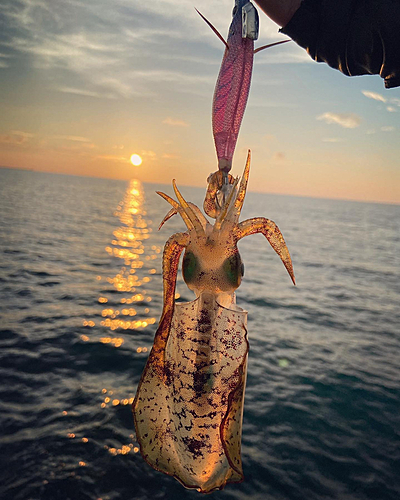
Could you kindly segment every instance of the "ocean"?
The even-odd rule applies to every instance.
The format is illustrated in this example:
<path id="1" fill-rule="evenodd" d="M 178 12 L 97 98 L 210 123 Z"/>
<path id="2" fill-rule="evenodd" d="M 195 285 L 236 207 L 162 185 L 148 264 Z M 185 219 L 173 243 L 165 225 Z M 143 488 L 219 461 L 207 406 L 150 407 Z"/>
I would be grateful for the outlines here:
<path id="1" fill-rule="evenodd" d="M 170 186 L 5 169 L 0 169 L 0 499 L 5 500 L 196 499 L 202 494 L 184 489 L 176 480 L 154 470 L 141 458 L 135 438 L 131 404 L 151 346 L 162 308 L 162 283 L 161 260 L 163 245 L 170 235 L 185 228 L 178 216 L 170 219 L 159 232 L 158 225 L 170 207 L 154 193 L 158 189 L 173 194 Z M 294 288 L 284 267 L 263 236 L 254 234 L 238 243 L 246 274 L 237 293 L 237 304 L 248 311 L 249 359 L 243 424 L 242 453 L 245 481 L 211 494 L 218 499 L 256 500 L 399 500 L 400 487 L 400 206 L 251 193 L 247 193 L 242 219 L 262 215 L 275 221 L 284 235 L 292 257 L 297 284 Z M 202 206 L 204 189 L 181 187 L 186 199 Z M 193 296 L 179 275 L 178 300 L 192 300 Z"/>

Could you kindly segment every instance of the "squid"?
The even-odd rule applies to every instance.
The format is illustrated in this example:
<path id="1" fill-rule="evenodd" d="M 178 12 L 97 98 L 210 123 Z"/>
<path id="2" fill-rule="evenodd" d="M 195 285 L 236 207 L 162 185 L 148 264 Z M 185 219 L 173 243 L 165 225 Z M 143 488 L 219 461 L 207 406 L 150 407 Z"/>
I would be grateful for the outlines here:
<path id="1" fill-rule="evenodd" d="M 153 468 L 176 478 L 186 487 L 205 493 L 224 488 L 227 483 L 241 482 L 244 478 L 241 457 L 241 442 L 243 407 L 249 345 L 247 334 L 247 312 L 236 304 L 235 292 L 242 280 L 244 269 L 236 244 L 243 238 L 256 233 L 263 234 L 282 261 L 294 284 L 295 280 L 291 258 L 282 234 L 274 221 L 261 217 L 239 221 L 248 183 L 250 164 L 250 150 L 240 182 L 230 176 L 227 192 L 220 206 L 213 206 L 215 221 L 212 225 L 196 205 L 186 201 L 173 181 L 176 200 L 164 193 L 158 192 L 172 207 L 160 225 L 175 214 L 179 214 L 187 227 L 187 231 L 174 234 L 166 242 L 163 254 L 163 310 L 150 355 L 139 383 L 133 405 L 136 434 L 142 456 Z M 182 272 L 185 283 L 197 296 L 194 301 L 175 303 L 175 289 L 180 257 L 183 251 Z M 212 186 L 208 188 L 208 202 L 215 189 L 215 179 L 211 179 Z"/>

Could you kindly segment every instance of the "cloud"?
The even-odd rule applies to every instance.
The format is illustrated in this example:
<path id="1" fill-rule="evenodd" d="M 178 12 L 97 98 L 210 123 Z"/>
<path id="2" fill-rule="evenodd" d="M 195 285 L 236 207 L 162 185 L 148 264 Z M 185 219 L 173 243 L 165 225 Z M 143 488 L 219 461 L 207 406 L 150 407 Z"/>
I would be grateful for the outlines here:
<path id="1" fill-rule="evenodd" d="M 257 108 L 299 108 L 298 104 L 286 102 L 282 99 L 276 99 L 276 97 L 270 97 L 265 92 L 263 93 L 264 97 L 262 98 L 252 98 L 248 104 L 248 107 L 259 109 Z M 279 86 L 279 83 L 275 84 Z"/>
<path id="2" fill-rule="evenodd" d="M 11 135 L 5 134 L 1 134 L 0 137 L 0 143 L 11 144 L 15 144 L 19 145 L 23 143 L 23 138 L 19 138 Z"/>
<path id="3" fill-rule="evenodd" d="M 396 98 L 389 98 L 389 99 L 382 95 L 378 93 L 370 91 L 363 90 L 362 93 L 367 97 L 384 103 L 388 103 L 387 107 L 386 105 L 386 110 L 391 113 L 397 112 L 396 106 L 400 107 L 400 99 Z M 389 105 L 389 103 L 391 104 L 393 105 Z"/>
<path id="4" fill-rule="evenodd" d="M 294 43 L 288 44 L 282 46 L 274 47 L 269 48 L 260 53 L 261 55 L 257 59 L 257 65 L 272 64 L 291 64 L 295 63 L 304 64 L 313 63 L 313 59 L 309 56 L 307 52 Z M 275 41 L 280 41 L 275 35 Z M 260 45 L 264 45 L 264 43 Z"/>
<path id="5" fill-rule="evenodd" d="M 85 137 L 76 136 L 62 135 L 57 135 L 52 137 L 59 139 L 77 142 L 90 143 L 91 141 L 91 140 Z"/>
<path id="6" fill-rule="evenodd" d="M 81 155 L 85 155 L 89 154 L 84 150 L 92 149 L 96 148 L 95 144 L 91 143 L 73 143 L 70 145 L 62 145 L 60 149 L 64 151 L 72 152 L 77 153 Z"/>
<path id="7" fill-rule="evenodd" d="M 108 93 L 92 91 L 85 89 L 81 89 L 69 87 L 55 87 L 55 90 L 61 92 L 73 94 L 98 98 L 111 98 L 111 99 L 116 97 L 115 95 Z"/>
<path id="8" fill-rule="evenodd" d="M 153 159 L 155 159 L 157 155 L 156 154 L 154 151 L 150 150 L 142 150 L 141 153 L 142 156 L 145 157 Z"/>
<path id="9" fill-rule="evenodd" d="M 193 9 L 193 0 L 159 0 L 155 2 L 124 0 L 83 0 L 57 1 L 35 0 L 3 0 L 0 13 L 4 19 L 2 37 L 3 52 L 7 52 L 7 59 L 0 53 L 0 65 L 6 67 L 13 58 L 50 74 L 47 82 L 52 82 L 52 88 L 61 92 L 96 98 L 120 98 L 151 97 L 163 95 L 168 89 L 167 83 L 173 84 L 173 91 L 209 96 L 216 79 L 216 65 L 220 64 L 224 49 L 222 44 Z M 312 61 L 305 52 L 293 43 L 264 51 L 257 64 Z M 213 0 L 202 0 L 200 6 L 203 12 L 225 36 L 232 9 L 231 0 L 219 0 L 217 10 Z M 265 16 L 261 24 L 260 45 L 285 37 L 277 33 L 275 24 Z"/>
<path id="10" fill-rule="evenodd" d="M 188 127 L 189 125 L 188 123 L 182 120 L 176 119 L 170 118 L 172 117 L 168 117 L 161 122 L 164 124 L 166 124 L 172 126 L 184 127 Z"/>
<path id="11" fill-rule="evenodd" d="M 99 155 L 94 158 L 95 159 L 97 159 L 109 161 L 127 162 L 130 160 L 125 157 L 113 155 Z"/>
<path id="12" fill-rule="evenodd" d="M 9 132 L 11 133 L 0 135 L 0 143 L 12 144 L 19 145 L 25 144 L 30 139 L 34 137 L 34 134 L 22 131 L 14 130 L 13 130 Z"/>
<path id="13" fill-rule="evenodd" d="M 336 143 L 343 142 L 343 139 L 341 138 L 324 138 L 323 137 L 322 142 L 331 143 Z"/>
<path id="14" fill-rule="evenodd" d="M 3 60 L 10 57 L 8 54 L 0 53 L 0 68 L 5 68 L 9 67 L 8 61 Z"/>
<path id="15" fill-rule="evenodd" d="M 180 157 L 177 155 L 172 154 L 164 153 L 162 156 L 162 158 L 169 159 L 177 159 Z"/>
<path id="16" fill-rule="evenodd" d="M 352 113 L 350 114 L 340 113 L 326 112 L 321 115 L 317 116 L 316 120 L 321 120 L 326 122 L 328 124 L 334 123 L 339 125 L 345 128 L 355 128 L 359 126 L 361 122 L 361 118 L 357 115 Z"/>
<path id="17" fill-rule="evenodd" d="M 15 58 L 22 52 L 31 66 L 47 71 L 53 71 L 53 88 L 62 92 L 91 97 L 113 98 L 117 97 L 154 96 L 163 92 L 163 82 L 173 82 L 177 91 L 196 92 L 201 91 L 201 83 L 207 82 L 211 84 L 211 79 L 202 70 L 211 57 L 198 57 L 197 64 L 191 56 L 200 52 L 191 50 L 196 42 L 204 44 L 203 35 L 209 31 L 194 10 L 190 0 L 163 0 L 153 5 L 149 2 L 135 2 L 124 0 L 113 0 L 105 3 L 101 0 L 82 1 L 48 2 L 41 0 L 5 0 L 0 11 L 5 20 L 2 35 L 2 44 L 10 54 L 0 54 L 0 65 L 5 67 L 10 64 L 2 59 L 6 57 Z M 182 71 L 183 59 L 186 63 Z M 219 64 L 216 58 L 212 63 Z"/>
<path id="18" fill-rule="evenodd" d="M 12 129 L 11 134 L 15 135 L 20 136 L 26 139 L 34 137 L 35 134 L 22 131 L 17 130 L 13 130 Z"/>
<path id="19" fill-rule="evenodd" d="M 372 99 L 383 102 L 387 102 L 387 100 L 385 97 L 378 93 L 370 91 L 362 90 L 362 94 L 367 97 L 371 99 Z"/>
<path id="20" fill-rule="evenodd" d="M 275 152 L 275 154 L 273 156 L 273 160 L 276 161 L 280 162 L 284 160 L 285 160 L 286 157 L 284 153 L 282 152 Z"/>
<path id="21" fill-rule="evenodd" d="M 395 127 L 393 126 L 383 126 L 382 128 L 381 126 L 381 131 L 386 132 L 391 132 L 395 130 Z"/>

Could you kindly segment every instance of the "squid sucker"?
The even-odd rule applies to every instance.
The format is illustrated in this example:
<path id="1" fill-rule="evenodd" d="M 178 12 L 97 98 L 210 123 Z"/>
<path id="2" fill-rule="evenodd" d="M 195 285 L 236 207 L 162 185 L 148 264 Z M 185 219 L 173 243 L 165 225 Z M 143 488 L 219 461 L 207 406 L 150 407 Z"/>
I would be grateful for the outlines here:
<path id="1" fill-rule="evenodd" d="M 213 209 L 214 224 L 209 223 L 198 207 L 184 199 L 173 181 L 177 201 L 162 193 L 157 193 L 173 206 L 160 225 L 178 212 L 187 226 L 187 231 L 175 234 L 168 239 L 163 252 L 163 310 L 150 355 L 139 383 L 133 406 L 133 412 L 137 438 L 142 456 L 153 468 L 176 478 L 186 487 L 206 493 L 223 488 L 229 482 L 239 482 L 244 480 L 241 457 L 241 440 L 243 407 L 249 345 L 247 337 L 247 312 L 236 305 L 235 292 L 242 280 L 243 266 L 236 244 L 240 239 L 251 234 L 262 233 L 279 256 L 295 285 L 291 258 L 282 234 L 274 221 L 261 217 L 238 222 L 246 192 L 250 166 L 250 150 L 241 180 L 230 177 L 228 188 Z M 183 277 L 189 289 L 195 292 L 196 299 L 190 302 L 175 303 L 175 289 L 180 256 L 184 250 L 182 267 Z M 211 200 L 206 198 L 205 205 Z"/>

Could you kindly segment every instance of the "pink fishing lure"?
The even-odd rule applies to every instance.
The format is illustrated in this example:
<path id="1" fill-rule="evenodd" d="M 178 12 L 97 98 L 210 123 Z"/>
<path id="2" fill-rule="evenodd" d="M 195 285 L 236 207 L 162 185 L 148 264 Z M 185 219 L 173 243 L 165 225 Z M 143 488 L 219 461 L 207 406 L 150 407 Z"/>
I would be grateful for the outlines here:
<path id="1" fill-rule="evenodd" d="M 212 123 L 215 145 L 220 169 L 230 169 L 240 127 L 246 106 L 249 92 L 252 74 L 254 51 L 254 39 L 247 36 L 242 38 L 242 7 L 247 1 L 240 0 L 235 7 L 232 21 L 230 27 L 227 41 L 228 47 L 226 47 L 214 94 L 212 109 Z"/>
<path id="2" fill-rule="evenodd" d="M 258 13 L 252 3 L 247 0 L 236 0 L 227 40 L 226 42 L 213 25 L 199 12 L 199 14 L 224 43 L 226 47 L 215 88 L 212 109 L 212 124 L 214 140 L 217 154 L 219 170 L 230 172 L 233 156 L 250 89 L 252 75 L 254 54 L 263 49 L 286 42 L 287 40 L 266 45 L 254 50 L 254 42 L 258 37 Z"/>

